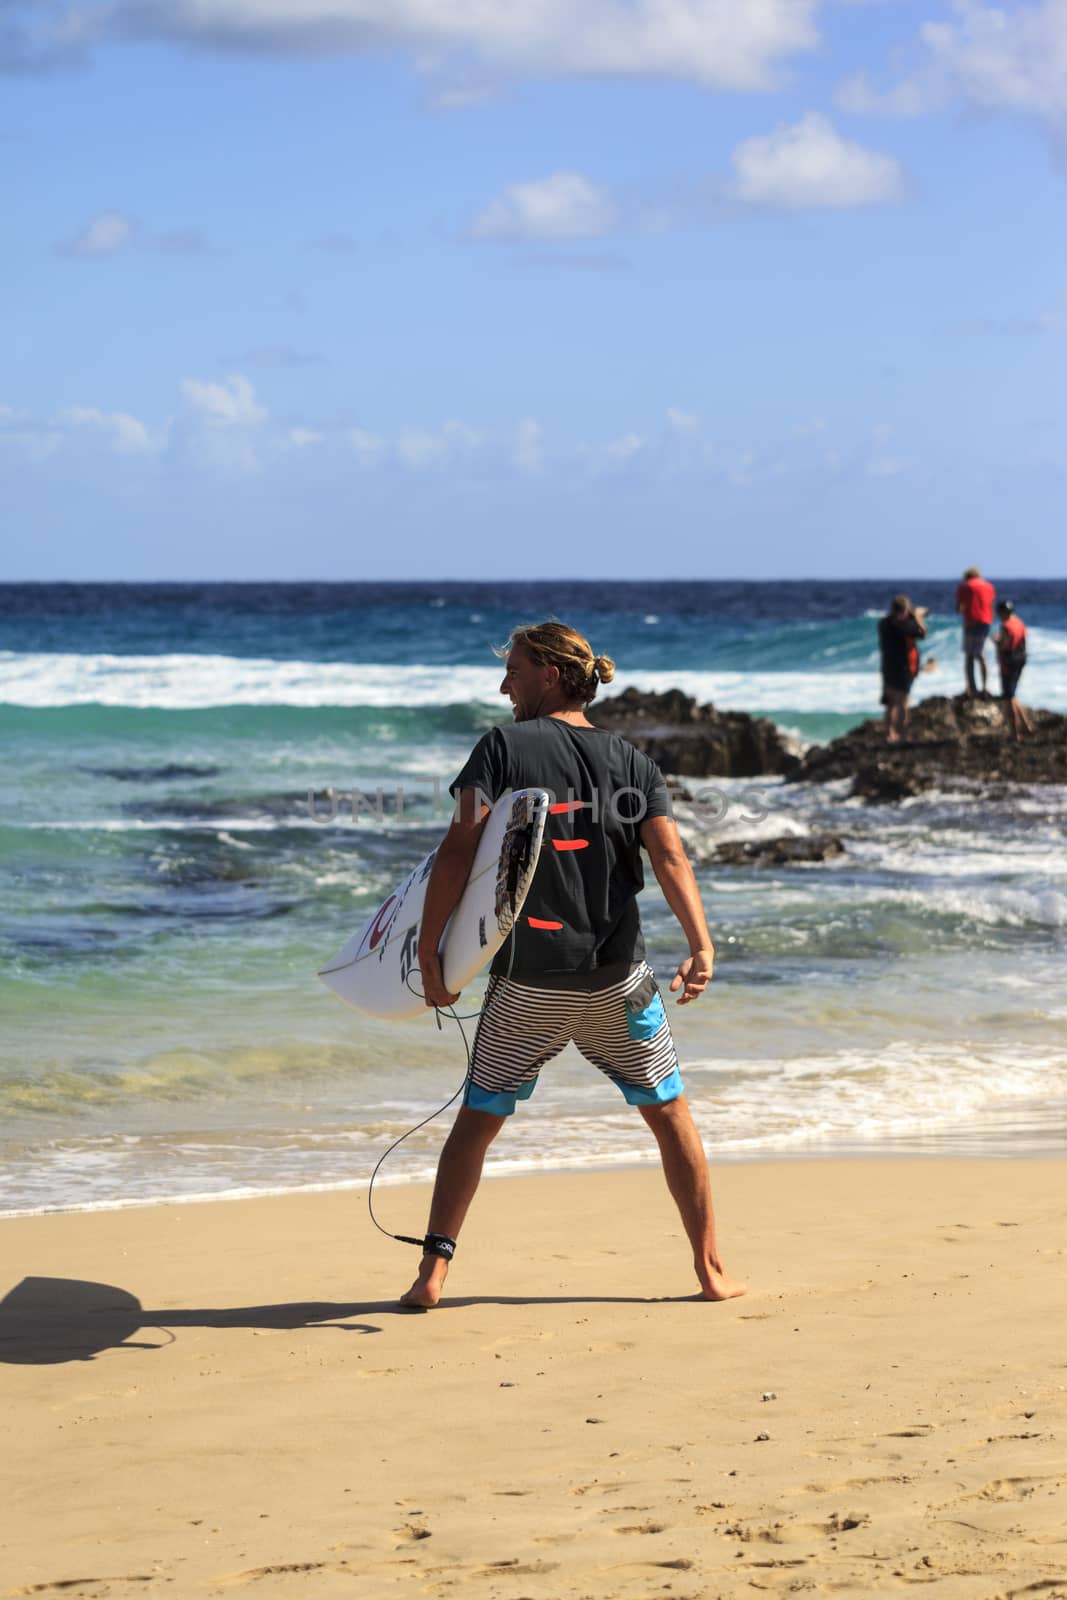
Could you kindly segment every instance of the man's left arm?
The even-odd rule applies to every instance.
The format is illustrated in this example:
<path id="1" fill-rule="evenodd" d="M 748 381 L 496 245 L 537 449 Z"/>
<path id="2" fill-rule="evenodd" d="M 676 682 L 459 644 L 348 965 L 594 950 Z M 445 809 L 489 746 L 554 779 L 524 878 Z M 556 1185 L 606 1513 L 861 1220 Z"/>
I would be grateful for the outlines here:
<path id="1" fill-rule="evenodd" d="M 680 964 L 669 986 L 672 993 L 682 989 L 678 1004 L 685 1004 L 699 997 L 712 977 L 714 966 L 714 950 L 698 885 L 675 822 L 668 816 L 655 816 L 644 821 L 640 828 L 640 837 L 668 905 L 680 924 L 688 942 L 690 954 Z"/>
<path id="2" fill-rule="evenodd" d="M 439 951 L 440 941 L 448 921 L 462 896 L 468 880 L 485 820 L 489 813 L 478 790 L 464 789 L 459 792 L 455 817 L 436 854 L 427 886 L 418 945 L 418 962 L 422 977 L 424 998 L 428 1007 L 444 1007 L 454 1004 L 459 997 L 445 988 Z"/>

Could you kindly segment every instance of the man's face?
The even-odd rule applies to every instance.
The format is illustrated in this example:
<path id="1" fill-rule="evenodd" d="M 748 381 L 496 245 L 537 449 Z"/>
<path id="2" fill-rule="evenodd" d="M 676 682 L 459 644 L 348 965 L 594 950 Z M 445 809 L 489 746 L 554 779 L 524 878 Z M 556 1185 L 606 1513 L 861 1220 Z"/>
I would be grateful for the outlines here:
<path id="1" fill-rule="evenodd" d="M 555 677 L 553 670 L 537 664 L 522 645 L 516 644 L 507 657 L 504 676 L 500 686 L 500 693 L 509 697 L 512 701 L 514 720 L 519 721 L 530 720 L 541 714 L 540 708 L 550 688 L 549 679 Z"/>

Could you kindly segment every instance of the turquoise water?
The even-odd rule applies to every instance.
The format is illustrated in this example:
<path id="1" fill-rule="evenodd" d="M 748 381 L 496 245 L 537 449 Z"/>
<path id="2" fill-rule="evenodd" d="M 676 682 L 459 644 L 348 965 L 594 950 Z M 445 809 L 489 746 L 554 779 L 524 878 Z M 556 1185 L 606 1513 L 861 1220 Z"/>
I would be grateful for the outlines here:
<path id="1" fill-rule="evenodd" d="M 5 1125 L 0 1210 L 364 1181 L 380 1146 L 446 1098 L 463 1076 L 462 1043 L 427 1018 L 401 1026 L 370 1022 L 343 1008 L 313 974 L 445 828 L 445 789 L 477 736 L 504 712 L 492 650 L 514 619 L 552 610 L 576 619 L 619 664 L 619 685 L 682 686 L 720 704 L 761 711 L 808 740 L 829 738 L 877 708 L 873 615 L 885 601 L 880 585 L 648 586 L 533 591 L 487 586 L 472 598 L 429 586 L 250 586 L 173 589 L 32 587 L 6 591 L 0 633 L 0 732 L 7 761 L 0 829 L 0 1101 Z M 677 1037 L 699 1121 L 722 1159 L 850 1147 L 1040 1150 L 1061 1129 L 1067 1072 L 1062 1046 L 1067 906 L 1063 792 L 1036 791 L 998 800 L 936 796 L 893 810 L 856 806 L 837 788 L 807 791 L 770 782 L 758 786 L 767 816 L 752 824 L 751 785 L 722 784 L 725 816 L 678 808 L 716 931 L 720 972 L 706 1002 L 677 1014 Z M 608 1087 L 569 1055 L 554 1066 L 497 1158 L 520 1166 L 645 1159 L 645 1135 Z M 1031 629 L 1030 698 L 1067 710 L 1067 589 L 1049 584 L 1012 587 Z M 845 836 L 847 855 L 826 867 L 745 873 L 712 864 L 719 839 L 825 827 Z M 662 977 L 683 953 L 663 902 L 649 889 L 643 914 Z M 948 688 L 959 668 L 950 592 L 935 585 L 933 643 Z M 428 1173 L 442 1134 L 431 1126 L 389 1163 L 398 1178 Z"/>

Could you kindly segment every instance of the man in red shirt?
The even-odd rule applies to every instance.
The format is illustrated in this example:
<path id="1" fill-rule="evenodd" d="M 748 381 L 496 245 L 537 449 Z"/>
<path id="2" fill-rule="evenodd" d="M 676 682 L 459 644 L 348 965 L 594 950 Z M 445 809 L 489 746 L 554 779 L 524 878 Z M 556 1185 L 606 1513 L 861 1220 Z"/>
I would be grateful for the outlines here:
<path id="1" fill-rule="evenodd" d="M 1005 706 L 1005 716 L 1011 723 L 1015 739 L 1020 740 L 1024 733 L 1032 734 L 1034 730 L 1025 710 L 1016 697 L 1019 679 L 1026 662 L 1027 644 L 1027 629 L 1009 601 L 1003 599 L 996 607 L 1001 626 L 994 640 L 1000 668 L 1002 698 Z"/>
<path id="2" fill-rule="evenodd" d="M 976 567 L 969 567 L 964 573 L 956 593 L 956 609 L 963 617 L 963 647 L 968 698 L 974 698 L 978 692 L 975 680 L 975 661 L 979 663 L 983 698 L 987 693 L 987 670 L 984 654 L 984 647 L 989 635 L 994 613 L 995 590 L 993 584 L 983 578 Z"/>

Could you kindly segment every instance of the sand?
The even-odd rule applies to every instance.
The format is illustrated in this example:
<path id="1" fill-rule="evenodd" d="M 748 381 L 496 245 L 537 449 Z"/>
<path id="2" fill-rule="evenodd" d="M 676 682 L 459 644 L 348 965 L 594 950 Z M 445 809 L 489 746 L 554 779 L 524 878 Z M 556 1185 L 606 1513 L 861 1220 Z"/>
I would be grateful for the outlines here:
<path id="1" fill-rule="evenodd" d="M 487 1180 L 473 1208 L 442 1309 L 426 1314 L 399 1312 L 394 1296 L 410 1282 L 417 1254 L 372 1232 L 360 1193 L 315 1195 L 14 1219 L 0 1223 L 0 1367 L 5 1483 L 0 1541 L 0 1594 L 341 1596 L 628 1597 L 824 1593 L 870 1595 L 932 1583 L 938 1596 L 1067 1596 L 1067 1162 L 889 1160 L 731 1165 L 714 1174 L 726 1266 L 752 1283 L 750 1297 L 715 1307 L 697 1301 L 678 1222 L 657 1170 Z M 381 1190 L 381 1210 L 398 1232 L 422 1229 L 425 1191 Z"/>

